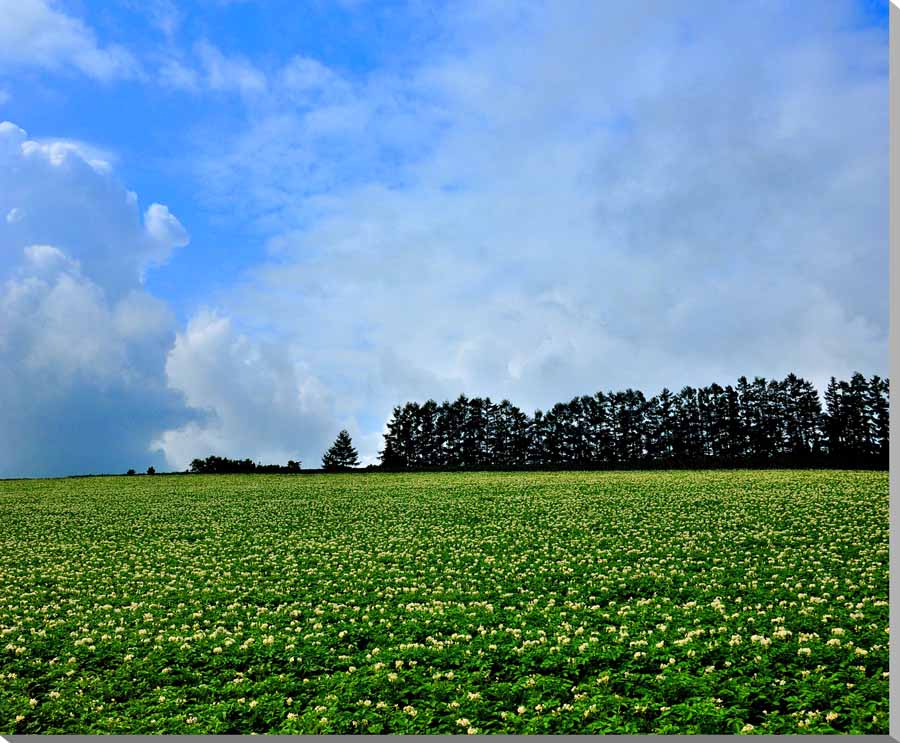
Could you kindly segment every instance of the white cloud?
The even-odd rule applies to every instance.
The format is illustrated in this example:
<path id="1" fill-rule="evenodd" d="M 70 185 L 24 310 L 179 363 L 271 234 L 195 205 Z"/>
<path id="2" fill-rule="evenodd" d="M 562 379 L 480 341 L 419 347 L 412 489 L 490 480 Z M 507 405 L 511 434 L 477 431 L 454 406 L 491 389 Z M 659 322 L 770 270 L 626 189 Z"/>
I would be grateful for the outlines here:
<path id="1" fill-rule="evenodd" d="M 11 247 L 0 254 L 0 273 L 16 264 L 25 245 L 50 244 L 79 262 L 84 272 L 115 299 L 137 283 L 148 266 L 163 264 L 173 250 L 187 243 L 188 233 L 164 205 L 151 204 L 142 219 L 135 194 L 125 190 L 114 176 L 112 155 L 88 144 L 67 140 L 33 141 L 23 130 L 9 122 L 1 122 L 0 127 L 0 213 L 6 215 L 5 224 L 0 224 L 0 243 Z"/>
<path id="2" fill-rule="evenodd" d="M 30 245 L 24 249 L 25 261 L 28 269 L 27 273 L 48 277 L 54 277 L 61 273 L 67 272 L 75 275 L 80 274 L 80 266 L 78 262 L 68 257 L 60 250 L 50 245 Z"/>
<path id="3" fill-rule="evenodd" d="M 338 98 L 347 94 L 351 89 L 347 81 L 328 67 L 317 60 L 300 55 L 295 55 L 277 72 L 277 78 L 280 90 L 289 96 L 293 96 L 302 103 L 324 96 Z"/>
<path id="4" fill-rule="evenodd" d="M 166 57 L 160 63 L 158 72 L 160 81 L 163 85 L 173 88 L 194 92 L 200 89 L 200 75 L 194 68 L 174 57 Z"/>
<path id="5" fill-rule="evenodd" d="M 52 246 L 30 246 L 17 275 L 0 286 L 0 405 L 5 412 L 0 427 L 0 476 L 72 474 L 82 472 L 117 472 L 130 467 L 164 466 L 163 453 L 149 446 L 161 431 L 198 417 L 186 408 L 182 397 L 167 387 L 163 364 L 173 338 L 174 320 L 164 304 L 137 290 L 110 302 L 102 288 L 81 273 L 76 263 Z"/>
<path id="6" fill-rule="evenodd" d="M 224 54 L 216 47 L 208 41 L 201 41 L 195 47 L 195 52 L 200 59 L 205 76 L 205 81 L 210 90 L 225 91 L 236 90 L 245 94 L 260 93 L 264 91 L 267 85 L 265 75 L 246 59 L 239 56 L 228 56 Z"/>
<path id="7" fill-rule="evenodd" d="M 244 56 L 226 54 L 208 40 L 203 40 L 193 45 L 193 56 L 172 51 L 161 57 L 158 66 L 158 74 L 160 83 L 165 86 L 194 93 L 209 91 L 224 93 L 235 92 L 243 96 L 256 98 L 268 90 L 268 80 L 266 74 Z"/>
<path id="8" fill-rule="evenodd" d="M 169 42 L 173 40 L 184 19 L 184 13 L 173 0 L 124 0 L 126 4 L 138 12 L 142 12 L 150 21 L 165 37 Z"/>
<path id="9" fill-rule="evenodd" d="M 119 185 L 109 166 L 99 167 L 89 157 L 90 148 L 63 141 L 32 142 L 20 127 L 0 122 L 0 212 L 7 216 L 0 224 L 0 405 L 0 476 L 114 472 L 132 467 L 165 466 L 163 452 L 150 449 L 151 442 L 165 430 L 202 417 L 187 407 L 182 396 L 168 387 L 165 359 L 175 340 L 175 319 L 165 304 L 143 291 L 138 277 L 149 261 L 161 261 L 172 248 L 186 244 L 187 234 L 165 206 L 152 204 L 142 222 L 136 197 Z"/>
<path id="10" fill-rule="evenodd" d="M 282 463 L 324 450 L 335 433 L 327 394 L 318 381 L 282 348 L 236 332 L 227 318 L 206 311 L 193 318 L 184 332 L 179 334 L 166 364 L 169 383 L 184 393 L 190 406 L 210 412 L 208 419 L 165 432 L 157 442 L 171 464 L 179 468 L 187 467 L 192 459 L 213 454 L 238 458 L 249 458 L 266 463 Z M 318 460 L 305 465 L 318 467 Z"/>
<path id="11" fill-rule="evenodd" d="M 34 154 L 45 159 L 54 165 L 62 165 L 70 153 L 73 153 L 99 173 L 108 174 L 112 172 L 115 161 L 114 154 L 83 141 L 60 138 L 47 140 L 28 140 L 21 142 L 22 151 L 26 156 Z"/>
<path id="12" fill-rule="evenodd" d="M 144 225 L 148 235 L 157 248 L 155 254 L 147 258 L 157 265 L 164 263 L 168 258 L 173 249 L 186 246 L 190 240 L 188 232 L 179 221 L 169 210 L 165 205 L 154 203 L 149 206 L 144 215 Z"/>
<path id="13" fill-rule="evenodd" d="M 136 75 L 138 71 L 137 63 L 128 51 L 116 45 L 100 46 L 93 31 L 81 20 L 67 15 L 57 8 L 55 3 L 44 0 L 0 0 L 0 68 L 36 67 L 56 71 L 75 69 L 86 75 L 103 81 Z"/>

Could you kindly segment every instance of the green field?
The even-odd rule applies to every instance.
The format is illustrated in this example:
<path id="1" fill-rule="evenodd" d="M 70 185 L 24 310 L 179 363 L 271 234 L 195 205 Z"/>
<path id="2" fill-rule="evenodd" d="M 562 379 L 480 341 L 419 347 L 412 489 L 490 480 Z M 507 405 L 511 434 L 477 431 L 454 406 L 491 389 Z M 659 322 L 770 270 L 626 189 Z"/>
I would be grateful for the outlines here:
<path id="1" fill-rule="evenodd" d="M 886 472 L 742 472 L 389 474 L 281 476 L 154 476 L 0 482 L 0 733 L 501 732 L 888 733 L 888 477 Z"/>

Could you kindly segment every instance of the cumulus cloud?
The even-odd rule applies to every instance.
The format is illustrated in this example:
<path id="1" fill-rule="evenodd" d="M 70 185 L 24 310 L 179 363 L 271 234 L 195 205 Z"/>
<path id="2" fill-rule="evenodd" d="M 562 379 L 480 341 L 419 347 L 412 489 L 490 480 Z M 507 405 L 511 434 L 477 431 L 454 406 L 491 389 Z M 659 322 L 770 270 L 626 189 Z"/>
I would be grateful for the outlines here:
<path id="1" fill-rule="evenodd" d="M 108 165 L 99 167 L 82 147 L 63 141 L 33 142 L 21 128 L 6 122 L 0 124 L 0 212 L 7 216 L 0 224 L 0 407 L 0 476 L 114 472 L 130 467 L 165 466 L 164 453 L 150 445 L 163 431 L 203 417 L 185 404 L 183 395 L 169 387 L 164 364 L 175 339 L 176 322 L 166 305 L 143 290 L 139 275 L 149 261 L 161 261 L 170 250 L 187 243 L 187 233 L 165 206 L 153 204 L 141 220 L 136 198 L 117 182 Z"/>
<path id="2" fill-rule="evenodd" d="M 184 332 L 179 334 L 166 366 L 170 384 L 183 392 L 191 406 L 208 412 L 208 419 L 164 432 L 158 443 L 171 463 L 179 468 L 187 467 L 192 459 L 213 454 L 238 458 L 248 457 L 264 463 L 283 463 L 324 449 L 334 435 L 330 402 L 327 393 L 319 381 L 283 348 L 236 332 L 228 318 L 205 311 L 193 318 Z"/>
<path id="3" fill-rule="evenodd" d="M 85 472 L 116 472 L 128 467 L 164 466 L 162 451 L 152 451 L 149 444 L 161 431 L 197 417 L 186 408 L 182 397 L 168 388 L 163 363 L 173 339 L 174 320 L 165 305 L 139 290 L 110 303 L 102 288 L 82 274 L 77 264 L 55 247 L 29 245 L 24 262 L 16 276 L 6 281 L 0 290 L 0 405 L 4 412 L 0 432 L 0 476 L 57 475 Z"/>
<path id="4" fill-rule="evenodd" d="M 50 245 L 30 245 L 23 250 L 28 273 L 41 277 L 54 277 L 65 271 L 74 275 L 80 273 L 80 266 L 77 261 L 71 259 L 60 250 Z"/>
<path id="5" fill-rule="evenodd" d="M 166 263 L 172 252 L 188 244 L 189 233 L 167 206 L 154 202 L 142 211 L 137 197 L 116 179 L 111 156 L 87 144 L 66 140 L 31 140 L 24 130 L 6 121 L 0 124 L 0 268 L 0 409 L 0 476 L 41 475 L 120 471 L 132 467 L 183 468 L 195 457 L 215 454 L 274 462 L 318 456 L 335 433 L 335 415 L 328 393 L 298 357 L 292 362 L 280 347 L 235 332 L 226 316 L 196 316 L 181 334 L 170 309 L 143 288 L 146 269 Z M 344 415 L 342 425 L 356 430 L 353 419 Z"/>
<path id="6" fill-rule="evenodd" d="M 167 206 L 153 202 L 144 213 L 144 225 L 152 244 L 156 249 L 152 255 L 148 256 L 148 260 L 158 264 L 164 263 L 168 258 L 172 249 L 186 246 L 190 240 L 188 232 L 179 221 L 169 210 Z"/>
<path id="7" fill-rule="evenodd" d="M 1 122 L 0 130 L 0 214 L 5 214 L 5 224 L 0 222 L 0 240 L 11 248 L 0 253 L 0 274 L 16 265 L 25 246 L 39 244 L 54 246 L 79 263 L 87 276 L 100 285 L 114 299 L 133 288 L 148 267 L 164 263 L 174 250 L 187 244 L 189 236 L 175 216 L 163 205 L 151 204 L 142 216 L 135 194 L 126 190 L 114 175 L 111 155 L 91 146 L 69 140 L 36 141 L 29 139 L 25 131 L 9 122 Z"/>
<path id="8" fill-rule="evenodd" d="M 83 21 L 67 15 L 49 0 L 0 0 L 0 68 L 15 69 L 33 67 L 56 71 L 76 70 L 93 78 L 103 81 L 136 75 L 138 70 L 137 62 L 128 51 L 117 45 L 100 46 L 94 33 Z"/>
<path id="9" fill-rule="evenodd" d="M 109 152 L 88 143 L 76 140 L 60 138 L 56 138 L 48 140 L 24 140 L 21 145 L 22 152 L 26 155 L 33 154 L 37 157 L 42 157 L 55 165 L 62 165 L 69 153 L 73 153 L 86 163 L 94 170 L 103 174 L 111 174 L 114 164 L 114 156 Z"/>
<path id="10" fill-rule="evenodd" d="M 717 10 L 671 3 L 611 5 L 588 3 L 464 4 L 442 19 L 446 32 L 415 69 L 351 80 L 310 61 L 295 61 L 293 97 L 276 88 L 226 143 L 208 147 L 201 174 L 209 192 L 230 204 L 239 190 L 243 210 L 269 238 L 271 262 L 250 273 L 249 283 L 224 300 L 233 314 L 274 330 L 285 347 L 303 349 L 310 366 L 356 414 L 378 418 L 403 399 L 478 394 L 508 397 L 531 408 L 597 389 L 635 386 L 654 393 L 663 386 L 733 381 L 740 374 L 773 376 L 796 370 L 818 382 L 859 369 L 883 374 L 887 365 L 887 39 L 883 31 L 866 28 L 852 3 L 835 3 L 801 18 L 784 2 Z M 330 95 L 315 97 L 323 79 Z"/>

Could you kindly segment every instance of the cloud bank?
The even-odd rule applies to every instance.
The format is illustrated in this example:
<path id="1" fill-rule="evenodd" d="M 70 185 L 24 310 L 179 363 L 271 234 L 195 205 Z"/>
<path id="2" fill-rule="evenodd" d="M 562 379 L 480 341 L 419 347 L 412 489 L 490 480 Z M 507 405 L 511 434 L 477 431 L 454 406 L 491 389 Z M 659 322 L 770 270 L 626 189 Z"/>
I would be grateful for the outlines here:
<path id="1" fill-rule="evenodd" d="M 154 203 L 141 215 L 136 198 L 115 180 L 107 163 L 90 157 L 83 148 L 68 142 L 35 142 L 14 124 L 0 122 L 0 227 L 0 410 L 0 476 L 119 471 L 127 467 L 165 466 L 163 453 L 148 446 L 160 432 L 199 417 L 187 407 L 181 394 L 169 388 L 164 365 L 175 336 L 175 320 L 166 305 L 143 290 L 139 277 L 148 264 L 164 261 L 172 250 L 187 243 L 187 232 L 165 206 Z"/>
<path id="2" fill-rule="evenodd" d="M 444 32 L 415 69 L 353 77 L 302 59 L 270 77 L 278 82 L 224 141 L 208 144 L 200 174 L 208 194 L 230 204 L 240 192 L 242 211 L 268 240 L 269 260 L 220 300 L 229 314 L 250 326 L 263 325 L 309 364 L 356 420 L 371 419 L 361 430 L 374 435 L 394 402 L 484 393 L 532 408 L 598 389 L 638 387 L 652 394 L 662 387 L 732 381 L 741 374 L 779 376 L 794 370 L 823 385 L 829 375 L 887 370 L 887 39 L 883 32 L 866 27 L 852 3 L 833 3 L 803 17 L 784 2 L 724 8 L 665 3 L 617 5 L 576 3 L 464 4 L 439 20 Z"/>
<path id="3" fill-rule="evenodd" d="M 35 142 L 15 124 L 0 122 L 0 255 L 0 403 L 4 414 L 0 431 L 0 476 L 57 475 L 84 472 L 117 472 L 129 468 L 184 469 L 192 458 L 216 454 L 278 462 L 298 457 L 298 451 L 323 445 L 331 431 L 327 395 L 300 362 L 292 363 L 278 347 L 234 333 L 227 319 L 208 312 L 193 319 L 181 333 L 167 304 L 144 291 L 141 279 L 149 266 L 162 266 L 173 251 L 188 244 L 188 232 L 165 205 L 153 203 L 141 213 L 136 195 L 119 184 L 107 162 L 90 157 L 91 148 L 58 141 Z"/>

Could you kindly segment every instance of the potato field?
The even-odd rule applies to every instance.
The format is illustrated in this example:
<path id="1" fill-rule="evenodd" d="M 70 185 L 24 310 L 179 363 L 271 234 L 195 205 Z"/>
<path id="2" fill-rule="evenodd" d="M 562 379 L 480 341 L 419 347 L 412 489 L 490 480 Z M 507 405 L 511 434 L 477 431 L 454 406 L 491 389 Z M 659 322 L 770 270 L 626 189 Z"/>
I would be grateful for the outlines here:
<path id="1" fill-rule="evenodd" d="M 113 477 L 0 482 L 0 733 L 868 733 L 888 733 L 888 473 L 831 471 L 670 471 Z"/>

